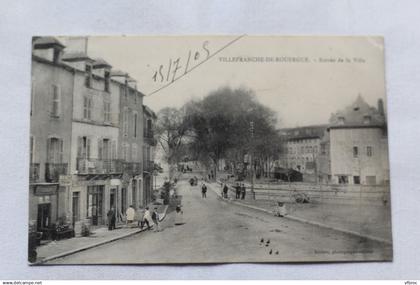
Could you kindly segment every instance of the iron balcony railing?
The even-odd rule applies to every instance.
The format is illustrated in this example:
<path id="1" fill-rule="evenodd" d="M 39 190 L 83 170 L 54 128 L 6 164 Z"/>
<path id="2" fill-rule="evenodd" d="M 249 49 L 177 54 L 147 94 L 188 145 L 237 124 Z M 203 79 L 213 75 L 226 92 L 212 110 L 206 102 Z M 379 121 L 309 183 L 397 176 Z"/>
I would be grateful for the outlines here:
<path id="1" fill-rule="evenodd" d="M 123 171 L 128 173 L 135 174 L 140 174 L 142 171 L 141 167 L 141 163 L 137 162 L 122 162 L 123 167 Z"/>
<path id="2" fill-rule="evenodd" d="M 119 173 L 123 171 L 123 165 L 120 160 L 110 159 L 100 159 L 88 158 L 90 159 L 84 158 L 77 158 L 77 170 L 79 174 L 102 174 L 115 173 Z"/>
<path id="3" fill-rule="evenodd" d="M 154 132 L 153 130 L 149 130 L 145 129 L 144 132 L 144 137 L 147 138 L 153 138 L 154 136 Z"/>
<path id="4" fill-rule="evenodd" d="M 40 177 L 40 164 L 38 163 L 31 163 L 30 166 L 30 172 L 29 174 L 30 182 L 38 182 Z"/>
<path id="5" fill-rule="evenodd" d="M 154 161 L 146 160 L 144 160 L 143 163 L 143 171 L 150 172 L 152 172 L 154 169 Z"/>
<path id="6" fill-rule="evenodd" d="M 45 166 L 45 181 L 48 182 L 58 182 L 59 180 L 59 176 L 62 175 L 66 175 L 68 170 L 68 164 L 66 163 L 46 163 Z"/>

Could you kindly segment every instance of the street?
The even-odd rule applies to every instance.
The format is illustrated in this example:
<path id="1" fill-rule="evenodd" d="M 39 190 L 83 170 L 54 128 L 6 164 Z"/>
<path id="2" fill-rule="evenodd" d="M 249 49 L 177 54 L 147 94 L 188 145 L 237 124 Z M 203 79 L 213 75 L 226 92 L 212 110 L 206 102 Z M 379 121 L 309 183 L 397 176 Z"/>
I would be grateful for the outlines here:
<path id="1" fill-rule="evenodd" d="M 320 261 L 389 260 L 392 255 L 391 246 L 338 232 L 278 217 L 240 206 L 231 204 L 218 198 L 215 192 L 210 189 L 214 184 L 208 187 L 207 198 L 201 198 L 201 182 L 196 186 L 189 186 L 188 177 L 184 176 L 182 180 L 178 182 L 177 191 L 182 197 L 182 204 L 184 224 L 174 226 L 175 212 L 171 211 L 162 223 L 162 232 L 145 232 L 55 260 L 51 261 L 47 264 L 114 264 L 149 263 L 215 263 L 238 262 L 301 262 Z M 220 192 L 220 186 L 213 190 Z"/>

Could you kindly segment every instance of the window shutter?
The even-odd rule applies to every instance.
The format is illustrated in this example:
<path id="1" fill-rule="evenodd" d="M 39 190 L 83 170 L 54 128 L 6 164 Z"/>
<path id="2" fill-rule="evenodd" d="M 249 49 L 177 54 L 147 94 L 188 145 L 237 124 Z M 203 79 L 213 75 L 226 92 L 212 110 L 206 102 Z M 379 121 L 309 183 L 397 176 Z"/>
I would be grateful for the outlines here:
<path id="1" fill-rule="evenodd" d="M 55 95 L 54 95 L 56 102 L 56 116 L 60 116 L 61 114 L 61 89 L 59 85 L 54 85 L 54 89 Z"/>
<path id="2" fill-rule="evenodd" d="M 48 138 L 47 141 L 47 162 L 51 162 L 52 158 L 51 142 L 51 138 Z"/>
<path id="3" fill-rule="evenodd" d="M 87 138 L 86 143 L 87 144 L 86 157 L 88 159 L 90 159 L 91 155 L 90 156 L 91 152 L 91 139 L 89 138 Z"/>
<path id="4" fill-rule="evenodd" d="M 82 137 L 79 136 L 77 139 L 77 157 L 80 158 L 82 157 L 82 145 L 83 141 Z"/>
<path id="5" fill-rule="evenodd" d="M 101 160 L 102 158 L 103 145 L 103 141 L 104 140 L 100 139 L 98 141 L 98 159 Z"/>
<path id="6" fill-rule="evenodd" d="M 90 97 L 88 100 L 88 118 L 91 119 L 92 119 L 92 104 L 93 106 L 92 101 L 92 100 Z"/>
<path id="7" fill-rule="evenodd" d="M 59 163 L 62 163 L 63 161 L 63 139 L 60 139 L 59 142 Z"/>
<path id="8" fill-rule="evenodd" d="M 116 159 L 117 157 L 116 142 L 117 141 L 112 141 L 112 159 Z"/>

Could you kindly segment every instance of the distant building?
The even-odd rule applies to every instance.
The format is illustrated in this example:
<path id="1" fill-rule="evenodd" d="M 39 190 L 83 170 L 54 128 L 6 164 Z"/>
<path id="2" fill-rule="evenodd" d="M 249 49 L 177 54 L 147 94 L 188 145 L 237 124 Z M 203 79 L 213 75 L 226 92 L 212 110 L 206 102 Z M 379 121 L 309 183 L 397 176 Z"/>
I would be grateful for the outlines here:
<path id="1" fill-rule="evenodd" d="M 287 169 L 292 169 L 302 173 L 305 180 L 315 181 L 318 172 L 320 167 L 317 162 L 321 146 L 321 141 L 327 129 L 327 125 L 316 125 L 312 126 L 308 126 L 283 129 L 279 130 L 282 145 L 281 150 L 281 154 L 277 166 Z"/>
<path id="2" fill-rule="evenodd" d="M 344 184 L 366 184 L 370 185 L 381 184 L 389 184 L 388 140 L 387 139 L 387 128 L 382 99 L 378 100 L 378 108 L 369 106 L 360 95 L 359 95 L 354 103 L 343 110 L 336 113 L 331 116 L 329 130 L 329 139 L 331 167 L 331 177 L 333 183 Z"/>

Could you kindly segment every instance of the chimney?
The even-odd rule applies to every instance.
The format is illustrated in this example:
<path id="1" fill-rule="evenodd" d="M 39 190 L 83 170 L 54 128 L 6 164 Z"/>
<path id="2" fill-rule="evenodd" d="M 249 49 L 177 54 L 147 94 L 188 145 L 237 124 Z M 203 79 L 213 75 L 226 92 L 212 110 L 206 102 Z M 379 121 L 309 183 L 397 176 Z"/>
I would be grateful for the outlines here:
<path id="1" fill-rule="evenodd" d="M 380 115 L 383 116 L 385 115 L 384 110 L 383 100 L 382 99 L 378 99 L 378 110 Z"/>

